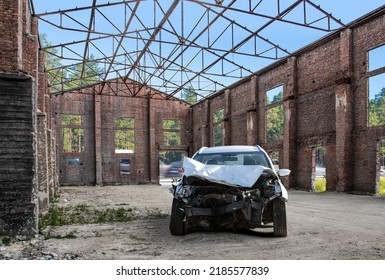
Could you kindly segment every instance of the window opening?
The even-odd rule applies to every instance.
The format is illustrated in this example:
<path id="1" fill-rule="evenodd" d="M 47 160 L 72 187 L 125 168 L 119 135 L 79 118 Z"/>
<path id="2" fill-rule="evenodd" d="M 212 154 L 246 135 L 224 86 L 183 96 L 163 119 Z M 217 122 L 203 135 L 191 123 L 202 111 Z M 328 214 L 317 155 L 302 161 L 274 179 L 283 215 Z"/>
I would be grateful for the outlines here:
<path id="1" fill-rule="evenodd" d="M 214 133 L 213 131 L 214 137 L 214 146 L 219 146 L 223 145 L 223 127 L 224 113 L 224 109 L 219 109 L 221 110 L 218 110 L 213 113 L 213 127 Z"/>
<path id="2" fill-rule="evenodd" d="M 131 159 L 127 158 L 122 158 L 124 159 L 120 159 L 120 174 L 123 175 L 128 175 L 130 174 L 131 166 Z"/>
<path id="3" fill-rule="evenodd" d="M 84 149 L 84 130 L 85 129 L 81 128 L 82 124 L 82 116 L 78 115 L 73 115 L 63 114 L 62 117 L 63 144 L 63 149 L 64 153 L 82 153 Z"/>
<path id="4" fill-rule="evenodd" d="M 265 100 L 266 120 L 265 128 L 266 134 L 266 142 L 275 142 L 283 140 L 283 135 L 284 117 L 282 101 L 283 99 L 283 86 L 281 85 L 266 92 Z"/>
<path id="5" fill-rule="evenodd" d="M 385 124 L 385 73 L 378 75 L 369 78 L 368 110 L 368 122 L 369 126 L 379 126 Z"/>
<path id="6" fill-rule="evenodd" d="M 168 120 L 163 120 L 163 131 L 164 145 L 167 146 L 176 146 L 181 145 L 180 120 L 166 119 Z"/>
<path id="7" fill-rule="evenodd" d="M 115 153 L 133 153 L 135 149 L 135 122 L 134 118 L 130 117 L 123 117 L 121 118 L 116 118 L 115 121 L 116 128 L 115 137 Z"/>
<path id="8" fill-rule="evenodd" d="M 385 45 L 369 50 L 368 55 L 368 118 L 368 127 L 385 125 Z"/>
<path id="9" fill-rule="evenodd" d="M 80 165 L 80 159 L 78 158 L 70 158 L 67 160 L 67 164 L 70 165 Z"/>
<path id="10" fill-rule="evenodd" d="M 385 67 L 385 45 L 383 45 L 369 51 L 368 54 L 368 70 L 371 71 L 376 70 L 380 68 Z"/>
<path id="11" fill-rule="evenodd" d="M 326 190 L 326 149 L 323 147 L 317 147 L 313 149 L 312 158 L 312 190 L 316 192 L 325 192 Z"/>

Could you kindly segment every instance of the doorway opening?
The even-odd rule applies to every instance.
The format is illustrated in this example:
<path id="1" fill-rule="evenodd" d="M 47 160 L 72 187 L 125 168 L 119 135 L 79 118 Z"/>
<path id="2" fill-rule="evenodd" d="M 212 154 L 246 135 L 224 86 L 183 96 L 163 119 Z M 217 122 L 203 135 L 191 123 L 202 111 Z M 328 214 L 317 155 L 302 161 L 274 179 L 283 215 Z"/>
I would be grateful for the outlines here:
<path id="1" fill-rule="evenodd" d="M 376 192 L 381 196 L 385 196 L 385 139 L 378 141 L 377 158 L 377 163 L 376 161 L 377 166 L 377 170 L 376 183 Z"/>
<path id="2" fill-rule="evenodd" d="M 312 180 L 311 187 L 312 185 L 312 190 L 316 192 L 325 192 L 326 190 L 326 148 L 324 147 L 315 147 L 312 152 Z"/>
<path id="3" fill-rule="evenodd" d="M 181 178 L 184 171 L 183 168 L 183 158 L 187 155 L 187 151 L 165 150 L 163 151 L 159 151 L 159 179 L 161 184 L 171 184 L 172 181 L 175 181 Z"/>

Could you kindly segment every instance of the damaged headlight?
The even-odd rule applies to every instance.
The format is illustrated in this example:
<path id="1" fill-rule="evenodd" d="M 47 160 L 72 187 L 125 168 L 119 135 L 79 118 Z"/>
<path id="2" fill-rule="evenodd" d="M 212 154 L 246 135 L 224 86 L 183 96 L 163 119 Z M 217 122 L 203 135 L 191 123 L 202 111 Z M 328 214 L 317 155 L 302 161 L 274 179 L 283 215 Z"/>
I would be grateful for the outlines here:
<path id="1" fill-rule="evenodd" d="M 190 185 L 186 185 L 178 184 L 176 187 L 175 193 L 175 197 L 182 199 L 188 197 L 190 197 L 192 194 L 191 186 Z"/>

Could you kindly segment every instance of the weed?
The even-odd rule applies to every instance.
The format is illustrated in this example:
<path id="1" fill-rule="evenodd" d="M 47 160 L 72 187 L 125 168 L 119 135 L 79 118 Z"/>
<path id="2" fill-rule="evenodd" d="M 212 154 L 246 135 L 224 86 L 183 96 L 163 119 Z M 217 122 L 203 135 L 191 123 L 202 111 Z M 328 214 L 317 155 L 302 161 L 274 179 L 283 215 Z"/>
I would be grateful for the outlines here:
<path id="1" fill-rule="evenodd" d="M 145 216 L 140 216 L 139 212 L 135 211 L 131 208 L 126 208 L 122 207 L 116 208 L 108 208 L 100 210 L 85 204 L 81 204 L 74 206 L 62 207 L 52 204 L 47 213 L 45 214 L 41 214 L 39 218 L 39 228 L 41 232 L 43 232 L 46 239 L 55 238 L 77 238 L 73 233 L 71 233 L 65 236 L 55 235 L 51 232 L 51 227 L 75 224 L 90 224 L 99 223 L 122 222 L 126 222 L 139 219 L 160 219 L 168 217 L 168 214 L 163 213 L 160 209 L 156 208 L 148 209 Z"/>
<path id="2" fill-rule="evenodd" d="M 50 239 L 73 239 L 77 238 L 74 232 L 72 231 L 64 235 L 56 234 L 54 234 L 50 231 L 49 231 L 44 234 L 44 238 L 45 240 Z"/>
<path id="3" fill-rule="evenodd" d="M 316 178 L 315 181 L 315 192 L 325 192 L 326 190 L 326 179 L 324 178 Z"/>
<path id="4" fill-rule="evenodd" d="M 12 239 L 11 241 L 11 237 L 7 236 L 3 236 L 1 240 L 2 244 L 6 246 L 10 246 Z"/>
<path id="5" fill-rule="evenodd" d="M 53 198 L 51 202 L 54 203 L 59 203 L 60 199 L 60 195 L 58 194 L 54 194 Z"/>
<path id="6" fill-rule="evenodd" d="M 152 209 L 147 209 L 147 214 L 146 218 L 151 219 L 158 219 L 167 218 L 168 216 L 168 214 L 164 213 L 158 208 L 154 208 Z"/>
<path id="7" fill-rule="evenodd" d="M 116 209 L 114 208 L 109 208 L 101 210 L 95 209 L 88 205 L 84 204 L 80 204 L 72 207 L 59 207 L 55 205 L 51 206 L 46 214 L 41 214 L 39 220 L 39 229 L 43 230 L 49 226 L 58 226 L 76 224 L 108 223 L 109 222 L 123 222 L 130 221 L 136 218 L 131 208 L 125 208 L 121 207 Z"/>
<path id="8" fill-rule="evenodd" d="M 380 196 L 385 196 L 385 178 L 380 178 L 379 183 L 378 192 Z"/>

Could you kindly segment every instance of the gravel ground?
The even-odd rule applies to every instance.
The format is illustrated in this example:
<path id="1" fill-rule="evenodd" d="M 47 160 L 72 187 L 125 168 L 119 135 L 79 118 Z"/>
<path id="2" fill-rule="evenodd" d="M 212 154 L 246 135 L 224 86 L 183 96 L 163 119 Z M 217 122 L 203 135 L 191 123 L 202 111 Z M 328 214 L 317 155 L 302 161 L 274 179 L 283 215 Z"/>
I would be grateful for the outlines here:
<path id="1" fill-rule="evenodd" d="M 350 260 L 355 259 L 366 260 L 385 260 L 385 197 L 360 196 L 341 193 L 314 193 L 295 190 L 289 190 L 288 217 L 288 236 L 284 238 L 273 238 L 271 230 L 223 231 L 195 231 L 181 237 L 172 236 L 168 229 L 172 196 L 167 185 L 131 185 L 127 186 L 81 187 L 61 187 L 59 206 L 75 206 L 81 204 L 88 205 L 97 209 L 125 207 L 132 208 L 139 218 L 128 222 L 97 224 L 69 225 L 51 228 L 52 233 L 58 236 L 63 236 L 69 233 L 74 235 L 74 239 L 63 239 L 55 238 L 45 239 L 41 236 L 32 240 L 26 240 L 21 236 L 9 246 L 0 245 L 0 259 L 132 259 L 216 259 L 220 260 L 235 259 L 300 260 L 308 259 L 319 260 Z M 155 218 L 148 217 L 149 212 L 162 214 Z"/>

